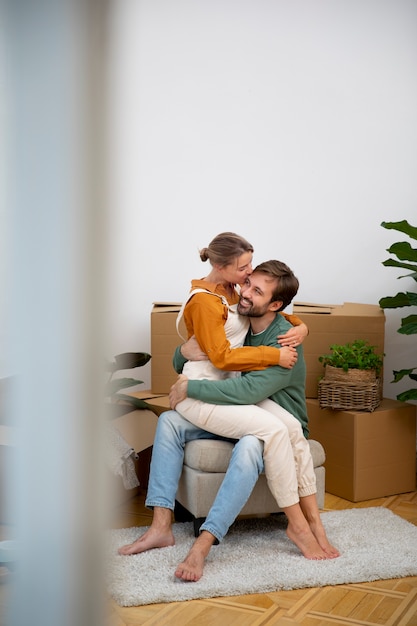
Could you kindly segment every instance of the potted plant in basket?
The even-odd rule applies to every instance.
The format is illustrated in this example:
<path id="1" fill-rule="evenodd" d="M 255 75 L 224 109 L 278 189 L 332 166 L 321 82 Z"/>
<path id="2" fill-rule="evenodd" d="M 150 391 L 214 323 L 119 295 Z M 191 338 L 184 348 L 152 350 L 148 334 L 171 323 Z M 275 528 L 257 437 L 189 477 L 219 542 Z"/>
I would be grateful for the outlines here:
<path id="1" fill-rule="evenodd" d="M 375 346 L 370 345 L 366 340 L 358 339 L 351 343 L 331 345 L 329 354 L 319 356 L 319 360 L 325 367 L 323 379 L 319 381 L 319 400 L 321 408 L 327 408 L 347 410 L 352 409 L 373 411 L 379 405 L 381 397 L 381 391 L 380 376 L 383 364 L 383 355 L 377 353 Z"/>

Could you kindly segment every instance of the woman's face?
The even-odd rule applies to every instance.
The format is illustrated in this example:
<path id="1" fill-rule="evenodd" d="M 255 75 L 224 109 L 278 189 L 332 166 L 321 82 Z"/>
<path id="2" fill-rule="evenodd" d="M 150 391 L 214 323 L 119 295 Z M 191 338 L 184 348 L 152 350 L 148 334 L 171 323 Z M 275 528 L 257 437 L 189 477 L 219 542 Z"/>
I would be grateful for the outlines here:
<path id="1" fill-rule="evenodd" d="M 252 264 L 253 252 L 247 252 L 235 258 L 229 265 L 219 268 L 223 276 L 224 282 L 241 285 L 252 272 Z"/>

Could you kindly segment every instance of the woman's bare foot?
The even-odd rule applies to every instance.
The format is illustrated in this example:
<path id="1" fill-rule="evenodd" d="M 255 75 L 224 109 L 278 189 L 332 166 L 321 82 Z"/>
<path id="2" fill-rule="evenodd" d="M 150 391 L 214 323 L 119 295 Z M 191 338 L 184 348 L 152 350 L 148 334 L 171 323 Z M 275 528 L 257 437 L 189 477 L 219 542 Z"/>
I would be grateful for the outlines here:
<path id="1" fill-rule="evenodd" d="M 319 544 L 308 525 L 301 527 L 293 525 L 289 522 L 286 532 L 289 538 L 300 550 L 305 558 L 312 560 L 323 560 L 329 558 Z"/>
<path id="2" fill-rule="evenodd" d="M 306 520 L 315 538 L 320 546 L 326 554 L 326 558 L 336 558 L 340 556 L 340 552 L 328 540 L 321 518 L 319 509 L 317 503 L 316 494 L 312 494 L 306 496 L 300 497 L 300 506 Z"/>
<path id="3" fill-rule="evenodd" d="M 117 550 L 120 555 L 129 555 L 138 554 L 145 551 L 156 548 L 161 548 L 175 545 L 174 535 L 171 530 L 163 532 L 153 528 L 152 527 L 136 540 L 130 544 L 126 544 Z"/>
<path id="4" fill-rule="evenodd" d="M 329 541 L 322 523 L 320 519 L 317 521 L 309 523 L 310 528 L 318 543 L 323 550 L 326 554 L 328 558 L 336 558 L 340 556 L 340 552 Z"/>
<path id="5" fill-rule="evenodd" d="M 203 531 L 195 541 L 184 561 L 179 564 L 175 572 L 175 576 L 180 579 L 187 582 L 196 582 L 202 577 L 205 560 L 210 550 L 216 539 L 212 534 L 207 531 Z"/>

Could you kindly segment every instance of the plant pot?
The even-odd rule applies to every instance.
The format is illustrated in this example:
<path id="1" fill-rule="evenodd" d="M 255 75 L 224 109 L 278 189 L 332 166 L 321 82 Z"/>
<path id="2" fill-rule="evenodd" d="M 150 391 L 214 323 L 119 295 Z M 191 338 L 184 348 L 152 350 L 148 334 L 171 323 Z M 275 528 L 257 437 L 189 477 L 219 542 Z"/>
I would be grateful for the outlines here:
<path id="1" fill-rule="evenodd" d="M 376 376 L 376 370 L 368 370 L 350 369 L 346 372 L 341 368 L 336 368 L 327 364 L 325 367 L 325 376 L 319 381 L 318 390 L 319 403 L 321 408 L 327 408 L 335 410 L 361 410 L 373 412 L 379 405 L 382 397 L 382 380 Z"/>
<path id="2" fill-rule="evenodd" d="M 345 372 L 342 368 L 337 368 L 330 365 L 326 365 L 324 371 L 324 377 L 326 381 L 335 381 L 347 383 L 374 383 L 376 380 L 376 370 L 371 370 L 349 369 Z"/>

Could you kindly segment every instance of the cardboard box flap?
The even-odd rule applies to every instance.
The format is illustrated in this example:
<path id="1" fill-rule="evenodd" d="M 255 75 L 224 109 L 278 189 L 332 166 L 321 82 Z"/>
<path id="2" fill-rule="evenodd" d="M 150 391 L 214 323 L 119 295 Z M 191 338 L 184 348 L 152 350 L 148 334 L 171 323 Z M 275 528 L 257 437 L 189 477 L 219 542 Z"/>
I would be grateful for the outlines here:
<path id="1" fill-rule="evenodd" d="M 377 316 L 383 314 L 383 312 L 379 305 L 346 302 L 341 305 L 329 304 L 319 304 L 299 302 L 294 302 L 293 307 L 293 313 L 298 315 L 306 313 L 313 314 L 328 314 L 342 316 Z"/>
<path id="2" fill-rule="evenodd" d="M 153 307 L 152 312 L 163 313 L 175 312 L 179 312 L 181 308 L 182 304 L 181 302 L 153 302 Z"/>
<path id="3" fill-rule="evenodd" d="M 383 311 L 378 304 L 361 304 L 357 303 L 345 302 L 343 306 L 340 310 L 335 309 L 334 314 L 339 315 L 366 316 L 376 316 L 383 315 Z"/>
<path id="4" fill-rule="evenodd" d="M 326 314 L 330 314 L 334 309 L 336 305 L 323 304 L 319 304 L 300 302 L 294 302 L 293 307 L 293 314 L 303 313 Z"/>

